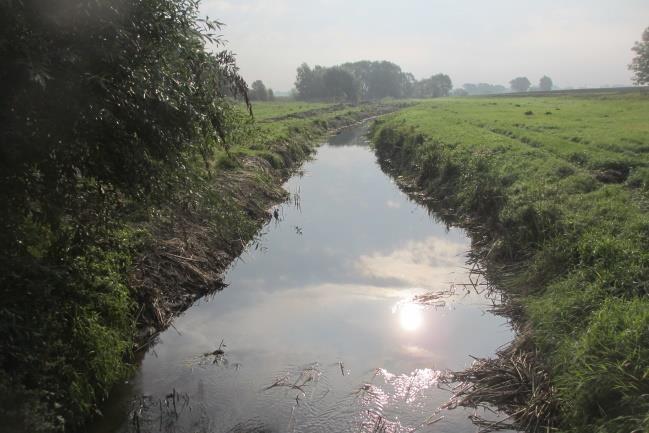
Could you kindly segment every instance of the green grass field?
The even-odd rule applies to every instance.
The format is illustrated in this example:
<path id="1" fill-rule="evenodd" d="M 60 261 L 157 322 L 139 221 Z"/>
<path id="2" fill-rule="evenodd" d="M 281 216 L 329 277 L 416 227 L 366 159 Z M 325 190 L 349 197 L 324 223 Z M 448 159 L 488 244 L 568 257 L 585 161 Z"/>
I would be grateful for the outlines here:
<path id="1" fill-rule="evenodd" d="M 490 260 L 495 268 L 508 270 L 497 278 L 504 290 L 522 304 L 525 320 L 530 326 L 529 335 L 553 381 L 561 410 L 561 431 L 610 432 L 649 431 L 649 96 L 643 93 L 609 94 L 600 95 L 529 97 L 460 98 L 428 100 L 394 114 L 376 124 L 373 132 L 378 154 L 401 174 L 409 175 L 441 205 L 490 236 Z"/>
<path id="2" fill-rule="evenodd" d="M 314 110 L 325 109 L 332 106 L 333 104 L 328 103 L 284 100 L 280 100 L 276 101 L 252 101 L 254 117 L 259 121 L 262 122 L 272 118 L 301 113 Z"/>
<path id="3" fill-rule="evenodd" d="M 313 128 L 325 130 L 347 125 L 346 119 L 361 119 L 367 117 L 367 113 L 374 111 L 378 104 L 383 107 L 397 106 L 403 104 L 403 101 L 390 100 L 379 103 L 368 103 L 355 105 L 343 104 L 312 103 L 297 101 L 259 102 L 253 103 L 253 111 L 258 128 L 257 133 L 261 134 L 266 140 L 271 141 L 283 140 L 299 131 L 305 131 Z"/>

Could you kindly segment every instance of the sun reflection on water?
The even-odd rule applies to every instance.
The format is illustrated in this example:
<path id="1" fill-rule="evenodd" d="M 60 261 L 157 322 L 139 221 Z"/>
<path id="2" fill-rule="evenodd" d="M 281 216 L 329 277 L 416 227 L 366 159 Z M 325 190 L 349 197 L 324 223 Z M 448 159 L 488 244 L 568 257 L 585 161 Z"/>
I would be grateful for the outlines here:
<path id="1" fill-rule="evenodd" d="M 424 320 L 422 306 L 406 301 L 400 301 L 393 309 L 393 313 L 398 312 L 399 316 L 399 322 L 402 329 L 406 331 L 413 332 L 419 329 L 422 325 Z"/>
<path id="2" fill-rule="evenodd" d="M 427 391 L 438 383 L 444 372 L 427 368 L 416 369 L 409 373 L 394 374 L 382 368 L 377 368 L 370 382 L 364 384 L 353 393 L 358 409 L 358 430 L 362 433 L 404 433 L 417 431 L 421 428 L 435 423 L 443 418 L 437 410 L 428 418 L 417 417 L 422 421 L 406 420 L 394 415 L 405 405 L 410 408 L 416 408 L 421 416 L 427 400 L 430 396 Z M 383 383 L 371 383 L 380 381 L 381 378 Z"/>

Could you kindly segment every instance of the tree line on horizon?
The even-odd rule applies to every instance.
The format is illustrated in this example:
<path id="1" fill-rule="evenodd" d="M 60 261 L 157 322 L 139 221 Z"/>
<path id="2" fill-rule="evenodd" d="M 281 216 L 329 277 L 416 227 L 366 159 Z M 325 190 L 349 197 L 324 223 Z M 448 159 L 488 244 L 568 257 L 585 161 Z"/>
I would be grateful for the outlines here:
<path id="1" fill-rule="evenodd" d="M 403 71 L 400 66 L 388 61 L 357 61 L 329 67 L 317 65 L 312 68 L 305 62 L 297 68 L 295 87 L 295 98 L 302 100 L 322 100 L 356 102 L 363 100 L 375 100 L 385 98 L 423 98 L 448 96 L 453 88 L 451 79 L 448 75 L 439 73 L 423 80 L 416 80 L 413 74 Z"/>
<path id="2" fill-rule="evenodd" d="M 541 78 L 537 86 L 533 86 L 528 77 L 518 77 L 511 80 L 509 89 L 502 85 L 483 83 L 466 83 L 460 88 L 453 88 L 452 80 L 447 74 L 439 73 L 418 81 L 413 74 L 404 71 L 397 65 L 388 61 L 357 61 L 329 67 L 317 65 L 312 68 L 305 62 L 297 68 L 295 87 L 291 93 L 292 99 L 308 101 L 356 102 L 367 100 L 378 100 L 384 98 L 404 99 L 411 98 L 432 98 L 450 96 L 462 96 L 500 94 L 511 92 L 548 91 L 554 88 L 553 80 L 546 75 Z M 251 100 L 267 101 L 274 100 L 273 90 L 266 87 L 261 80 L 256 80 L 252 84 L 249 94 Z"/>

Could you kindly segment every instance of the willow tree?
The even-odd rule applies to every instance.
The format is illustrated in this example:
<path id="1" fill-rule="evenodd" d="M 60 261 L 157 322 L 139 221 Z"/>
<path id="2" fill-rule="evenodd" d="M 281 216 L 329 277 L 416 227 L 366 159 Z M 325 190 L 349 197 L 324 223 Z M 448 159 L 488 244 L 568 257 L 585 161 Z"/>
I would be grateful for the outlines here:
<path id="1" fill-rule="evenodd" d="M 1 416 L 11 432 L 11 419 L 24 424 L 17 431 L 54 431 L 81 421 L 125 372 L 123 360 L 128 355 L 133 331 L 133 297 L 122 275 L 129 254 L 121 254 L 128 244 L 123 222 L 130 211 L 168 201 L 171 194 L 197 177 L 190 168 L 223 144 L 228 132 L 228 108 L 231 95 L 240 95 L 247 101 L 245 81 L 240 77 L 232 54 L 224 49 L 218 34 L 220 23 L 198 19 L 197 0 L 0 0 L 0 219 L 0 298 L 0 411 L 11 411 L 12 417 Z"/>

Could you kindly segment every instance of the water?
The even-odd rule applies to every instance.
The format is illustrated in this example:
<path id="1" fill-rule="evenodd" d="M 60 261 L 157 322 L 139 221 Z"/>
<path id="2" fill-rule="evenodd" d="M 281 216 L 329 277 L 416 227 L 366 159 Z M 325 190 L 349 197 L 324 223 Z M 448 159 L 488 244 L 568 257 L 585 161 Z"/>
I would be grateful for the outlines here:
<path id="1" fill-rule="evenodd" d="M 297 199 L 280 207 L 280 218 L 266 226 L 259 247 L 244 254 L 227 273 L 228 288 L 208 299 L 202 300 L 175 321 L 175 326 L 161 335 L 160 342 L 146 354 L 133 379 L 117 389 L 105 409 L 105 417 L 91 429 L 96 433 L 138 430 L 130 411 L 136 408 L 140 431 L 217 432 L 358 432 L 468 432 L 476 430 L 467 417 L 473 412 L 463 409 L 437 411 L 451 396 L 437 381 L 440 371 L 461 369 L 471 363 L 471 356 L 490 356 L 513 336 L 504 319 L 485 312 L 491 302 L 482 295 L 461 291 L 436 306 L 425 307 L 409 301 L 413 295 L 450 289 L 451 284 L 468 282 L 465 258 L 471 244 L 463 231 L 435 222 L 424 208 L 409 200 L 379 167 L 363 136 L 365 128 L 359 127 L 341 133 L 319 149 L 316 159 L 304 165 L 304 175 L 291 178 L 285 186 Z M 163 398 L 176 390 L 176 409 L 172 398 Z M 223 352 L 204 356 L 220 347 Z"/>

